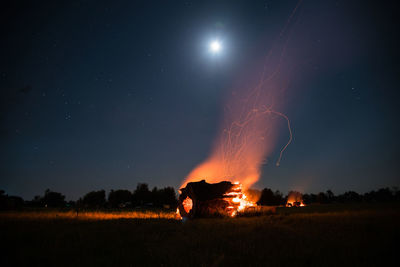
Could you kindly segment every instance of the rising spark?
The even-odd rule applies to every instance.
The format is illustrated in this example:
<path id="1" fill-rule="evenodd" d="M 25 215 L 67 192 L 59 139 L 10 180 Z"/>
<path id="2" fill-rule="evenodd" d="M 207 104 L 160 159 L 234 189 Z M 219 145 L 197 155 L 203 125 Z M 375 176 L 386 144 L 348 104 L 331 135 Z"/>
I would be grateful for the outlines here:
<path id="1" fill-rule="evenodd" d="M 302 0 L 300 0 L 285 25 L 275 45 L 270 50 L 265 59 L 263 69 L 257 83 L 253 86 L 245 86 L 233 92 L 226 105 L 223 126 L 219 133 L 218 137 L 209 157 L 189 173 L 181 187 L 192 181 L 205 180 L 212 183 L 224 180 L 231 181 L 239 181 L 245 190 L 258 181 L 261 174 L 261 166 L 266 156 L 273 152 L 273 148 L 277 137 L 276 116 L 283 118 L 287 121 L 287 125 L 289 132 L 289 140 L 281 150 L 276 165 L 279 166 L 284 152 L 292 141 L 292 132 L 290 120 L 284 113 L 278 111 L 282 106 L 283 91 L 287 88 L 290 80 L 287 76 L 289 72 L 283 70 L 285 55 L 289 36 L 286 32 Z M 210 48 L 218 50 L 219 46 L 212 44 Z"/>

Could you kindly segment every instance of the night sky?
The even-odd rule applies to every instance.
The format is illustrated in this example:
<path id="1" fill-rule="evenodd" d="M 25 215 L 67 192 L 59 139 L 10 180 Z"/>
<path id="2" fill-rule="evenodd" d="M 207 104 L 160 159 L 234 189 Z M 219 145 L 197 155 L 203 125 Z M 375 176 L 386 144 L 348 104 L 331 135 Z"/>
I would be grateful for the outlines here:
<path id="1" fill-rule="evenodd" d="M 89 1 L 6 1 L 1 3 L 0 14 L 1 41 L 0 46 L 0 190 L 29 199 L 48 188 L 65 194 L 68 199 L 76 199 L 91 190 L 134 189 L 139 181 L 147 183 L 152 187 L 173 186 L 177 188 L 188 173 L 208 156 L 219 128 L 226 95 L 241 82 L 253 79 L 260 70 L 260 60 L 270 51 L 298 2 L 288 1 Z M 274 163 L 279 155 L 279 150 L 288 140 L 288 130 L 282 122 L 274 151 L 263 166 L 261 180 L 253 186 L 260 189 L 267 187 L 284 192 L 293 189 L 309 192 L 332 190 L 335 194 L 353 190 L 361 193 L 382 187 L 400 186 L 398 156 L 400 148 L 398 138 L 399 132 L 398 109 L 400 71 L 398 15 L 393 3 L 376 1 L 323 1 L 303 0 L 286 28 L 289 35 L 285 57 L 291 70 L 282 112 L 290 118 L 293 132 L 293 141 L 284 154 L 279 168 Z M 223 50 L 217 55 L 211 54 L 207 45 L 215 38 L 222 40 Z"/>

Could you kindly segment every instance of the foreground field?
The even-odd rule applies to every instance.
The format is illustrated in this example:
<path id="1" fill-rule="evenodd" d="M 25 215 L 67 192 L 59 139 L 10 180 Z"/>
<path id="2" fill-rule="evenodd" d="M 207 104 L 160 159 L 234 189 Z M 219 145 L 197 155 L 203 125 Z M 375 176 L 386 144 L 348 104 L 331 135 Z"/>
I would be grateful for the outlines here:
<path id="1" fill-rule="evenodd" d="M 380 266 L 398 261 L 396 254 L 396 246 L 400 237 L 400 214 L 397 206 L 375 206 L 359 208 L 341 208 L 325 206 L 302 209 L 278 209 L 276 214 L 254 217 L 215 219 L 202 219 L 184 222 L 173 219 L 173 213 L 146 217 L 151 219 L 140 219 L 139 213 L 129 219 L 121 219 L 121 214 L 114 218 L 103 216 L 89 218 L 57 215 L 49 213 L 45 216 L 35 213 L 0 213 L 0 234 L 3 256 L 0 260 L 0 266 L 37 266 L 41 265 L 62 266 L 149 266 L 241 266 L 245 265 L 258 266 Z"/>
<path id="2" fill-rule="evenodd" d="M 63 219 L 76 220 L 90 220 L 94 221 L 103 220 L 128 219 L 178 219 L 178 215 L 174 212 L 156 211 L 117 211 L 113 212 L 99 211 L 95 211 L 77 212 L 72 210 L 68 211 L 59 211 L 55 210 L 45 211 L 32 211 L 12 211 L 0 213 L 0 219 L 21 220 L 59 220 Z"/>

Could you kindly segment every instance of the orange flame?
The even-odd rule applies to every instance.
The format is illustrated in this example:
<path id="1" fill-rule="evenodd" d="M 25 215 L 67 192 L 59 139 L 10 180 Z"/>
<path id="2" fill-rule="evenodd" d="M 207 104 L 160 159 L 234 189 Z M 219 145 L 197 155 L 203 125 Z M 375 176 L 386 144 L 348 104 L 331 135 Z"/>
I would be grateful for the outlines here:
<path id="1" fill-rule="evenodd" d="M 193 202 L 191 198 L 187 197 L 183 202 L 182 204 L 186 213 L 189 213 L 193 206 Z"/>
<path id="2" fill-rule="evenodd" d="M 229 215 L 233 217 L 237 215 L 237 213 L 243 211 L 248 208 L 257 206 L 255 205 L 257 204 L 253 202 L 248 200 L 246 195 L 242 190 L 242 185 L 238 182 L 234 182 L 235 185 L 237 185 L 233 190 L 233 191 L 226 194 L 225 195 L 225 200 L 230 200 L 231 204 L 231 206 L 227 207 L 231 209 Z"/>

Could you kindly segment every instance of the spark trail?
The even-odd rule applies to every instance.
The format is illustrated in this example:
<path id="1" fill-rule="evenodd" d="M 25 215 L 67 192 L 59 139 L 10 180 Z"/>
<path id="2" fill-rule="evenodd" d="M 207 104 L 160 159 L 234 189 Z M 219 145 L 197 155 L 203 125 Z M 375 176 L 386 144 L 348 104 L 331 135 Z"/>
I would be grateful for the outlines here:
<path id="1" fill-rule="evenodd" d="M 283 101 L 290 79 L 290 69 L 285 59 L 286 50 L 290 35 L 287 31 L 301 3 L 300 0 L 291 14 L 274 45 L 265 57 L 261 75 L 257 83 L 252 86 L 241 86 L 228 97 L 225 109 L 223 122 L 210 155 L 206 160 L 191 171 L 183 183 L 182 187 L 192 181 L 206 180 L 210 183 L 226 180 L 233 182 L 240 182 L 245 190 L 258 181 L 261 174 L 261 166 L 267 157 L 273 152 L 278 134 L 277 125 L 279 117 L 286 120 L 289 133 L 289 140 L 281 149 L 276 165 L 279 166 L 284 152 L 292 141 L 292 131 L 289 118 L 283 113 L 278 110 L 283 108 Z"/>

